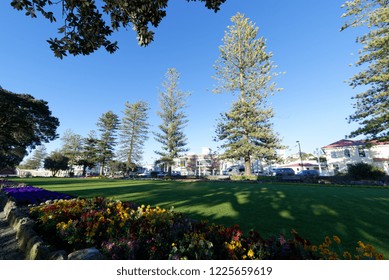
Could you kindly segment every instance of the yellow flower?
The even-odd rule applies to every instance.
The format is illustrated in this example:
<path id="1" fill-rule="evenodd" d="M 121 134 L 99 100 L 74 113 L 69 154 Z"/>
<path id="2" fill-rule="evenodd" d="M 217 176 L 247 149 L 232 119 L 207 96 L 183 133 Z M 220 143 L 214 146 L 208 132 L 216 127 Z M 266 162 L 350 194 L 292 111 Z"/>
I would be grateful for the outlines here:
<path id="1" fill-rule="evenodd" d="M 339 237 L 335 235 L 334 237 L 333 235 L 333 241 L 334 239 L 335 243 L 339 245 L 341 242 L 340 238 Z"/>
<path id="2" fill-rule="evenodd" d="M 247 255 L 249 258 L 253 258 L 254 256 L 254 252 L 251 248 L 247 253 Z"/>
<path id="3" fill-rule="evenodd" d="M 331 245 L 332 241 L 331 240 L 327 235 L 325 238 L 325 242 L 327 245 Z"/>
<path id="4" fill-rule="evenodd" d="M 343 257 L 348 260 L 351 260 L 352 258 L 351 254 L 347 251 L 346 250 L 343 254 Z"/>
<path id="5" fill-rule="evenodd" d="M 317 247 L 316 245 L 313 245 L 311 248 L 313 252 L 316 252 L 318 248 Z"/>
<path id="6" fill-rule="evenodd" d="M 363 242 L 362 241 L 358 241 L 358 244 L 360 248 L 365 249 L 365 246 Z"/>

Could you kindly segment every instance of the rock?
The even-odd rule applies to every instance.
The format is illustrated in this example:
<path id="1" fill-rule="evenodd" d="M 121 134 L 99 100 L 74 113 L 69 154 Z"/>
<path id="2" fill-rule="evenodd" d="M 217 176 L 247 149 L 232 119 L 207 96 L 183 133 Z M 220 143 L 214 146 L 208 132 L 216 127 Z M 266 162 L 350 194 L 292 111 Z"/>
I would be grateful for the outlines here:
<path id="1" fill-rule="evenodd" d="M 60 251 L 55 251 L 50 254 L 49 256 L 49 260 L 66 260 L 68 259 L 66 251 L 62 250 L 58 250 Z"/>
<path id="2" fill-rule="evenodd" d="M 68 255 L 68 259 L 71 260 L 102 260 L 106 259 L 100 252 L 100 251 L 95 248 L 88 248 L 86 249 L 80 250 L 72 253 Z"/>

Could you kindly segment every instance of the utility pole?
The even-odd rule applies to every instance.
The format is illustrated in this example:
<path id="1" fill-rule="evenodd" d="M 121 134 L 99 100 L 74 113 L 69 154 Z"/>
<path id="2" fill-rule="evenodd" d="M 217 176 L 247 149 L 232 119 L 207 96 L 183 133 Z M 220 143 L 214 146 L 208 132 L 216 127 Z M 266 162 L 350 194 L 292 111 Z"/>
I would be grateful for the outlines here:
<path id="1" fill-rule="evenodd" d="M 299 149 L 299 153 L 301 164 L 301 172 L 303 169 L 303 163 L 302 154 L 301 150 L 300 141 L 295 141 L 298 143 Z"/>
<path id="2" fill-rule="evenodd" d="M 319 173 L 321 176 L 322 172 L 320 158 L 320 152 L 319 148 L 316 148 L 315 152 L 317 156 L 317 159 L 319 167 Z"/>

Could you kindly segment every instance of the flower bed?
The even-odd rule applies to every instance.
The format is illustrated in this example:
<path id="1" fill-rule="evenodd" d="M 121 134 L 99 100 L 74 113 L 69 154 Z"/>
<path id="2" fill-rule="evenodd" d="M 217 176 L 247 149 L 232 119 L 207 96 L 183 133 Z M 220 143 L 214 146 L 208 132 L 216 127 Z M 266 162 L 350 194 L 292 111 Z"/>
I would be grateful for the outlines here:
<path id="1" fill-rule="evenodd" d="M 240 259 L 361 259 L 383 259 L 382 255 L 376 252 L 372 246 L 358 242 L 355 252 L 344 252 L 341 247 L 341 240 L 338 236 L 327 237 L 321 245 L 314 245 L 300 236 L 296 231 L 292 231 L 289 237 L 280 235 L 265 239 L 257 232 L 251 231 L 246 235 L 241 231 L 238 225 L 231 227 L 226 227 L 209 223 L 205 221 L 197 222 L 180 213 L 156 207 L 144 206 L 138 207 L 127 202 L 114 201 L 103 198 L 93 199 L 81 199 L 61 200 L 52 204 L 36 206 L 30 209 L 30 215 L 36 222 L 38 232 L 53 245 L 71 251 L 88 247 L 96 247 L 109 259 Z"/>
<path id="2" fill-rule="evenodd" d="M 36 205 L 45 202 L 49 200 L 68 199 L 73 198 L 70 196 L 62 193 L 54 192 L 39 188 L 31 186 L 13 186 L 9 187 L 3 187 L 2 189 L 7 195 L 12 197 L 18 205 L 25 205 L 34 204 Z"/>

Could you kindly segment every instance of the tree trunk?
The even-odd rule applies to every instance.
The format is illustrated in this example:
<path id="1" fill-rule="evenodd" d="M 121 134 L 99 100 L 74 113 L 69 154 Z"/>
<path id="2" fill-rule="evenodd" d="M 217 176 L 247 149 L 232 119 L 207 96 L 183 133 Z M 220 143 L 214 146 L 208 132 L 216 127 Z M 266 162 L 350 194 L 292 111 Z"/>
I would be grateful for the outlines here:
<path id="1" fill-rule="evenodd" d="M 245 175 L 251 175 L 251 162 L 250 157 L 246 157 L 245 160 Z"/>

